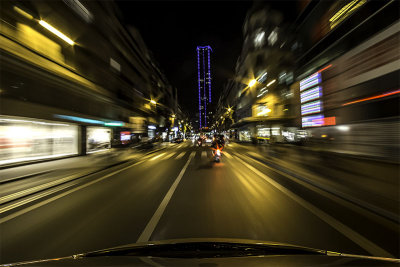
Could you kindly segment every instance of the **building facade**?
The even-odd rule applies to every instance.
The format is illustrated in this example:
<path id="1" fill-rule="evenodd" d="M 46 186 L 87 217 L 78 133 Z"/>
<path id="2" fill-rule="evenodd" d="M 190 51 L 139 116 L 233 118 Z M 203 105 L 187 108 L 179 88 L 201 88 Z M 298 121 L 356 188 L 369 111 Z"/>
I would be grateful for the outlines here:
<path id="1" fill-rule="evenodd" d="M 393 160 L 399 157 L 400 146 L 398 140 L 399 133 L 400 55 L 399 45 L 400 27 L 398 4 L 394 1 L 376 1 L 354 0 L 353 1 L 317 2 L 310 2 L 297 21 L 298 44 L 302 46 L 296 58 L 296 80 L 300 82 L 296 89 L 300 94 L 300 104 L 301 120 L 298 125 L 309 132 L 310 145 L 316 145 L 321 148 L 348 153 L 378 157 Z"/>
<path id="2" fill-rule="evenodd" d="M 196 50 L 197 50 L 197 58 L 198 80 L 198 92 L 199 114 L 199 128 L 205 128 L 209 126 L 212 113 L 210 106 L 212 101 L 211 96 L 211 56 L 212 48 L 209 46 L 198 46 Z"/>
<path id="3" fill-rule="evenodd" d="M 43 159 L 69 155 L 83 154 L 122 144 L 150 133 L 149 129 L 157 133 L 161 127 L 170 127 L 175 125 L 168 119 L 177 112 L 177 98 L 172 87 L 160 69 L 136 28 L 124 25 L 118 11 L 118 6 L 113 2 L 93 1 L 2 1 L 0 29 L 1 36 L 0 49 L 2 60 L 0 71 L 0 104 L 1 108 L 0 125 L 0 165 L 16 163 L 33 159 Z"/>
<path id="4" fill-rule="evenodd" d="M 283 142 L 299 138 L 307 137 L 307 144 L 328 150 L 376 156 L 391 159 L 398 157 L 400 149 L 398 142 L 399 126 L 399 113 L 400 55 L 398 47 L 399 41 L 399 19 L 396 1 L 342 0 L 344 1 L 300 1 L 293 21 L 285 24 L 281 14 L 286 14 L 261 5 L 255 6 L 249 11 L 244 24 L 244 40 L 242 52 L 237 62 L 235 78 L 227 83 L 220 100 L 218 117 L 223 121 L 227 116 L 226 107 L 231 107 L 235 123 L 228 126 L 237 132 L 236 137 L 241 141 L 248 141 L 260 139 L 266 136 L 270 142 L 276 141 Z"/>
<path id="5" fill-rule="evenodd" d="M 237 61 L 235 72 L 235 77 L 226 83 L 217 109 L 219 114 L 215 117 L 221 121 L 215 123 L 219 130 L 226 130 L 227 126 L 236 130 L 236 138 L 240 141 L 264 142 L 281 141 L 290 136 L 288 132 L 293 125 L 296 115 L 296 95 L 291 86 L 293 82 L 294 60 L 292 46 L 294 38 L 291 32 L 290 25 L 280 12 L 258 3 L 248 13 L 243 28 L 243 35 L 244 41 L 241 53 Z"/>

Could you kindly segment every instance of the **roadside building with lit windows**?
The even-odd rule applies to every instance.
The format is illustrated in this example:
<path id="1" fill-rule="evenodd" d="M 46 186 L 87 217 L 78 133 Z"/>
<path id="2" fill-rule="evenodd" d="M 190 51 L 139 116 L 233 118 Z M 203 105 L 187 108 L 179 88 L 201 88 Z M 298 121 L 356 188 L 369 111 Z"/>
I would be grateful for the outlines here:
<path id="1" fill-rule="evenodd" d="M 0 48 L 2 59 L 0 71 L 0 105 L 1 109 L 0 124 L 0 165 L 26 161 L 89 153 L 123 144 L 149 134 L 149 129 L 158 132 L 161 127 L 171 127 L 170 115 L 177 112 L 177 95 L 159 68 L 151 53 L 147 48 L 138 31 L 133 27 L 123 25 L 113 2 L 107 1 L 69 1 L 2 1 L 0 13 L 1 19 L 1 37 Z"/>
<path id="2" fill-rule="evenodd" d="M 295 79 L 300 82 L 295 90 L 300 92 L 300 127 L 308 131 L 310 135 L 310 142 L 324 148 L 345 153 L 352 153 L 370 155 L 393 159 L 399 155 L 399 145 L 397 139 L 400 127 L 398 121 L 399 116 L 400 52 L 399 47 L 400 27 L 398 5 L 395 1 L 377 1 L 353 0 L 351 1 L 324 1 L 318 2 L 310 1 L 296 21 L 296 30 L 298 37 L 298 44 L 301 48 L 296 58 L 296 64 Z"/>
<path id="3" fill-rule="evenodd" d="M 227 83 L 219 102 L 218 112 L 225 119 L 225 107 L 230 106 L 234 111 L 234 123 L 228 127 L 236 131 L 236 138 L 241 141 L 250 141 L 265 136 L 274 138 L 269 141 L 294 141 L 306 137 L 309 145 L 315 145 L 320 148 L 345 153 L 355 153 L 394 159 L 399 156 L 399 146 L 397 138 L 399 134 L 399 118 L 400 50 L 398 49 L 400 30 L 398 3 L 394 1 L 345 0 L 347 1 L 298 1 L 298 8 L 293 20 L 285 25 L 279 12 L 256 4 L 249 12 L 244 25 L 244 39 L 243 50 L 237 62 L 235 78 Z"/>
<path id="4" fill-rule="evenodd" d="M 288 133 L 294 124 L 296 116 L 295 99 L 296 95 L 291 86 L 294 81 L 294 60 L 292 48 L 294 38 L 291 32 L 290 20 L 284 18 L 281 12 L 257 2 L 248 13 L 243 28 L 244 41 L 241 54 L 237 61 L 235 77 L 226 84 L 220 99 L 218 108 L 220 121 L 215 123 L 220 128 L 228 124 L 230 128 L 236 129 L 236 140 L 250 142 L 280 142 L 287 138 L 291 138 Z M 231 110 L 227 112 L 230 106 Z"/>

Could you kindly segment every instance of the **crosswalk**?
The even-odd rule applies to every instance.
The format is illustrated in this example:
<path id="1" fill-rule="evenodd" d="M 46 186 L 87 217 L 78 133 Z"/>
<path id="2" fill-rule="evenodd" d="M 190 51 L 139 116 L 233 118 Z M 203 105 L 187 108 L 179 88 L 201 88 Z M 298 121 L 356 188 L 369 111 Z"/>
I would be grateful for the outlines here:
<path id="1" fill-rule="evenodd" d="M 192 146 L 194 145 L 190 142 L 184 142 L 182 143 L 181 143 L 175 146 L 176 148 L 180 148 Z"/>
<path id="2" fill-rule="evenodd" d="M 182 152 L 174 159 L 179 159 L 183 157 L 187 152 Z M 171 154 L 172 154 L 172 153 L 171 152 Z"/>
<path id="3" fill-rule="evenodd" d="M 191 153 L 195 153 L 194 157 L 200 157 L 200 159 L 210 159 L 212 156 L 212 151 L 210 150 L 199 150 L 197 151 L 170 152 L 165 152 L 155 156 L 153 156 L 149 159 L 150 161 L 159 160 L 165 160 L 170 159 L 175 160 L 179 160 L 185 157 L 186 158 L 185 156 L 189 156 Z M 233 156 L 229 153 L 223 150 L 223 157 L 225 157 L 232 160 Z"/>
<path id="4" fill-rule="evenodd" d="M 150 161 L 153 161 L 165 155 L 167 153 L 162 153 L 158 155 L 151 158 Z"/>

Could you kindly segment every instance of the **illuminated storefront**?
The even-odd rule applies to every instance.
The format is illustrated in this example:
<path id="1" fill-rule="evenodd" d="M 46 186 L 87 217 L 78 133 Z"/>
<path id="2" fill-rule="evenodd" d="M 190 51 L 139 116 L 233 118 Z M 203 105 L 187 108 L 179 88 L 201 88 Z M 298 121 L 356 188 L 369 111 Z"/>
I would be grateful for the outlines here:
<path id="1" fill-rule="evenodd" d="M 149 125 L 148 128 L 148 137 L 151 139 L 155 137 L 156 127 L 157 129 L 157 127 L 153 125 Z"/>
<path id="2" fill-rule="evenodd" d="M 239 131 L 239 141 L 251 141 L 251 138 L 250 131 L 246 130 L 241 130 L 243 131 Z"/>
<path id="3" fill-rule="evenodd" d="M 122 144 L 127 144 L 131 142 L 131 132 L 129 131 L 124 131 L 120 132 L 120 140 Z"/>
<path id="4" fill-rule="evenodd" d="M 110 128 L 100 127 L 95 127 L 89 126 L 91 127 L 87 127 L 87 153 L 93 153 L 97 151 L 111 148 L 111 139 L 112 135 L 111 130 Z"/>
<path id="5" fill-rule="evenodd" d="M 59 157 L 78 154 L 78 126 L 73 124 L 16 117 L 10 117 L 0 116 L 0 165 L 15 163 L 19 162 Z"/>
<path id="6" fill-rule="evenodd" d="M 270 128 L 257 128 L 257 136 L 263 138 L 269 138 L 270 136 Z"/>

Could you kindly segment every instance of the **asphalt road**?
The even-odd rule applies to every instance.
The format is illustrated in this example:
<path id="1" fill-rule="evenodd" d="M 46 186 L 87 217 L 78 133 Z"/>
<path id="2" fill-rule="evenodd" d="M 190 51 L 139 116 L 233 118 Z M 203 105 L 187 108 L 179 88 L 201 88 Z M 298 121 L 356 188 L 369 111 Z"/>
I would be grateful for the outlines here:
<path id="1" fill-rule="evenodd" d="M 180 238 L 206 237 L 211 238 L 239 238 L 279 242 L 354 254 L 399 257 L 399 227 L 397 223 L 386 219 L 338 197 L 298 180 L 251 157 L 245 149 L 235 144 L 226 147 L 221 163 L 214 163 L 211 159 L 211 150 L 207 147 L 195 147 L 189 141 L 70 182 L 0 206 L 0 235 L 1 263 L 62 256 L 131 243 Z"/>

